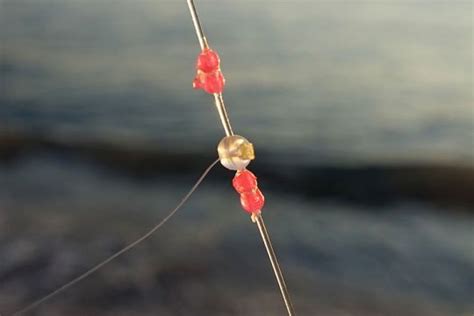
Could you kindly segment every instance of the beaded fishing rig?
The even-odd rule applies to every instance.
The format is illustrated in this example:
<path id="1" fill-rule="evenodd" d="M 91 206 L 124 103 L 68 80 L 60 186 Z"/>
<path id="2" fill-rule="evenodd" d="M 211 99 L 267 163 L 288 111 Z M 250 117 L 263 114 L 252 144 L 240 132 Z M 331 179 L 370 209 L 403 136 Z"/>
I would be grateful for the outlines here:
<path id="1" fill-rule="evenodd" d="M 196 69 L 197 73 L 192 85 L 196 89 L 201 89 L 214 96 L 215 104 L 226 135 L 219 143 L 217 149 L 219 158 L 209 165 L 194 184 L 177 205 L 160 221 L 137 239 L 108 257 L 85 272 L 46 295 L 9 315 L 14 316 L 22 315 L 30 311 L 85 279 L 115 259 L 133 248 L 150 237 L 170 219 L 184 205 L 199 186 L 214 166 L 219 162 L 228 169 L 236 172 L 232 182 L 233 187 L 240 195 L 240 201 L 244 210 L 250 214 L 252 220 L 257 226 L 269 258 L 286 308 L 289 316 L 294 316 L 294 311 L 283 276 L 261 213 L 265 201 L 264 197 L 257 184 L 257 177 L 246 168 L 255 157 L 253 145 L 245 138 L 234 134 L 224 103 L 222 94 L 225 84 L 225 79 L 220 68 L 220 60 L 218 54 L 210 48 L 202 29 L 193 0 L 187 0 L 188 5 L 202 52 L 197 57 Z"/>
<path id="2" fill-rule="evenodd" d="M 193 0 L 187 0 L 188 5 L 198 40 L 201 48 L 201 52 L 197 58 L 196 67 L 197 73 L 193 83 L 194 88 L 198 89 L 202 89 L 206 92 L 213 95 L 218 113 L 226 135 L 218 144 L 218 153 L 221 164 L 228 169 L 236 172 L 232 182 L 234 188 L 240 195 L 240 201 L 243 209 L 251 215 L 251 219 L 257 226 L 264 244 L 274 272 L 287 311 L 290 316 L 294 315 L 294 310 L 291 302 L 286 284 L 263 219 L 261 211 L 264 205 L 265 199 L 257 184 L 257 178 L 252 172 L 246 169 L 251 160 L 255 159 L 254 150 L 253 146 L 246 138 L 234 134 L 226 109 L 222 93 L 225 85 L 225 79 L 220 68 L 220 59 L 217 53 L 210 48 L 202 28 L 195 5 Z"/>

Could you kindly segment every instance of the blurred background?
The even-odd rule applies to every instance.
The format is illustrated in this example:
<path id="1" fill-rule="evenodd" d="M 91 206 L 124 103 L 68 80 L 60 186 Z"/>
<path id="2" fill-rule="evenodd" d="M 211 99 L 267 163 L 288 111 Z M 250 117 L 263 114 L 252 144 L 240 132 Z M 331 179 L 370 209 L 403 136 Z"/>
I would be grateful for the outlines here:
<path id="1" fill-rule="evenodd" d="M 472 34 L 472 1 L 264 1 L 196 1 L 211 46 L 220 53 L 227 82 L 225 98 L 235 131 L 254 142 L 257 158 L 251 165 L 266 196 L 265 217 L 299 315 L 472 315 L 474 308 L 474 132 Z M 60 286 L 142 234 L 168 213 L 216 155 L 216 145 L 224 134 L 210 95 L 191 89 L 198 44 L 185 1 L 137 0 L 0 0 L 0 314 L 6 315 Z M 232 173 L 218 165 L 180 213 L 150 239 L 84 281 L 38 308 L 32 315 L 286 315 L 258 232 L 241 208 L 230 184 Z"/>

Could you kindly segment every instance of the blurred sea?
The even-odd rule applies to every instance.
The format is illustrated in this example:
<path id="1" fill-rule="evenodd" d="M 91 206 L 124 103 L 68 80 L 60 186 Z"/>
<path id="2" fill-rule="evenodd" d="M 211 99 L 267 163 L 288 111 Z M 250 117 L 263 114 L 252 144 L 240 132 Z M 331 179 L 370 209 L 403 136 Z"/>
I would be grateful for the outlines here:
<path id="1" fill-rule="evenodd" d="M 196 2 L 210 43 L 220 53 L 227 84 L 224 96 L 236 132 L 253 141 L 258 159 L 251 165 L 267 198 L 265 216 L 300 315 L 472 315 L 474 286 L 474 127 L 472 37 L 472 1 L 261 1 L 200 1 Z M 63 0 L 0 0 L 0 313 L 4 316 L 70 279 L 129 242 L 166 214 L 216 155 L 215 146 L 223 135 L 211 97 L 191 88 L 198 47 L 185 1 Z M 232 175 L 218 167 L 178 216 L 149 241 L 69 291 L 40 307 L 35 315 L 284 315 L 284 310 L 255 228 L 239 209 L 238 201 L 229 184 Z"/>

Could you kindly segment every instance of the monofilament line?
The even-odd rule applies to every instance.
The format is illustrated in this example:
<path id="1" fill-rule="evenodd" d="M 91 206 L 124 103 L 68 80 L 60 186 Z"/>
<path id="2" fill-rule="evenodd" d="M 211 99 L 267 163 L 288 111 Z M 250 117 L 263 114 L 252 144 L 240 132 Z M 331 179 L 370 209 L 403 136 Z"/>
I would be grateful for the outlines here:
<path id="1" fill-rule="evenodd" d="M 32 310 L 48 300 L 52 298 L 66 290 L 92 274 L 110 262 L 126 252 L 130 250 L 142 242 L 147 239 L 167 222 L 187 201 L 199 186 L 211 170 L 219 161 L 219 158 L 210 165 L 207 168 L 188 192 L 171 212 L 150 230 L 136 240 L 93 267 L 84 273 L 60 287 L 49 294 L 39 299 L 27 306 L 11 314 L 11 316 L 15 316 L 20 315 Z"/>

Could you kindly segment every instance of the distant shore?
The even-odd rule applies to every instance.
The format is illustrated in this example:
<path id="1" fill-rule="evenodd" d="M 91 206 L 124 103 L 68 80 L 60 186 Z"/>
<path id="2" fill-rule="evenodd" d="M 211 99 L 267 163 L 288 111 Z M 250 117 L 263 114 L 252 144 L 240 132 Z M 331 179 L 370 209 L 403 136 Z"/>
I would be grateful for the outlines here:
<path id="1" fill-rule="evenodd" d="M 470 212 L 474 209 L 474 167 L 443 164 L 401 164 L 346 166 L 329 165 L 323 166 L 280 165 L 272 161 L 265 161 L 265 153 L 260 152 L 260 161 L 251 168 L 259 175 L 262 186 L 277 192 L 300 195 L 310 199 L 334 199 L 354 204 L 371 205 L 383 205 L 405 200 L 426 202 L 438 206 L 452 206 Z M 84 141 L 66 142 L 37 135 L 15 134 L 4 132 L 0 134 L 0 164 L 4 166 L 17 163 L 25 158 L 30 158 L 41 153 L 53 154 L 68 159 L 79 160 L 135 178 L 152 178 L 164 173 L 183 174 L 199 170 L 215 158 L 212 153 L 196 152 L 172 152 L 145 147 L 120 145 L 96 141 Z M 229 179 L 221 174 L 216 178 L 222 182 Z"/>

